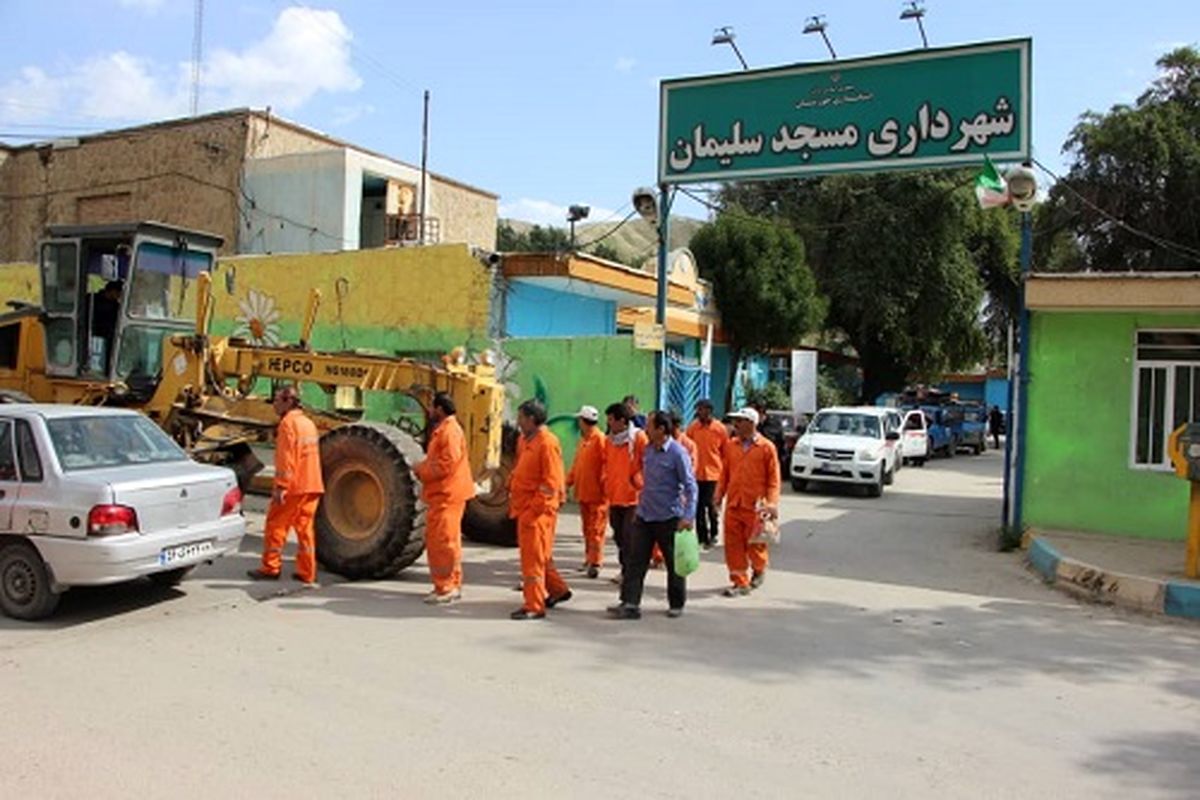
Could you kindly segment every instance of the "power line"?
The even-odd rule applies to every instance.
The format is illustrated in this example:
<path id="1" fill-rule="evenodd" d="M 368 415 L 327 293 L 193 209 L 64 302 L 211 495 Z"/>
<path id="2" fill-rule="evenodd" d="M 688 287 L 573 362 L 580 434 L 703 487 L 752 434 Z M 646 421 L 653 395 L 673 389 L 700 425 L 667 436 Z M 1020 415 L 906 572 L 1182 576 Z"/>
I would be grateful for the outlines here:
<path id="1" fill-rule="evenodd" d="M 618 224 L 602 235 L 597 238 L 587 242 L 577 245 L 577 249 L 581 250 L 599 243 L 610 237 L 619 230 L 637 214 L 636 209 L 628 213 Z"/>
<path id="2" fill-rule="evenodd" d="M 1200 250 L 1186 245 L 1171 241 L 1134 227 L 1122 219 L 1102 208 L 1073 187 L 1068 180 L 1060 177 L 1038 160 L 1034 158 L 1033 163 L 1063 187 L 1082 203 L 1106 219 L 1127 232 L 1133 235 L 1190 260 L 1200 261 Z"/>

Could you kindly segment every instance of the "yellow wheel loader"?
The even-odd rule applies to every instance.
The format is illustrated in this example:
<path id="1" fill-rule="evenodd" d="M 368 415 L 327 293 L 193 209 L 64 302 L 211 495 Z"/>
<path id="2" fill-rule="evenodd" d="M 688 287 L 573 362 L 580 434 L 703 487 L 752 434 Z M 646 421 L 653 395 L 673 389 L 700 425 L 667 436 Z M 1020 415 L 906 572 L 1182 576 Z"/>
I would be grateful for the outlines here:
<path id="1" fill-rule="evenodd" d="M 467 438 L 472 468 L 482 493 L 467 514 L 472 538 L 501 543 L 512 537 L 503 515 L 506 498 L 501 475 L 503 392 L 489 363 L 468 364 L 460 354 L 443 358 L 441 366 L 410 359 L 345 352 L 315 352 L 308 344 L 321 296 L 311 292 L 297 345 L 262 346 L 209 333 L 213 310 L 212 276 L 220 238 L 156 223 L 142 223 L 50 228 L 38 251 L 43 300 L 40 306 L 9 300 L 10 311 L 0 315 L 0 400 L 115 405 L 138 409 L 150 417 L 199 460 L 231 466 L 245 489 L 262 466 L 250 446 L 272 441 L 277 420 L 267 394 L 254 393 L 279 381 L 319 386 L 332 409 L 305 407 L 323 435 L 320 446 L 326 491 L 317 519 L 318 555 L 324 568 L 349 578 L 381 578 L 395 573 L 417 560 L 424 545 L 424 514 L 412 465 L 422 457 L 422 446 L 413 436 L 393 426 L 361 420 L 336 410 L 337 393 L 394 392 L 413 397 L 427 413 L 435 392 L 445 391 L 453 398 Z"/>

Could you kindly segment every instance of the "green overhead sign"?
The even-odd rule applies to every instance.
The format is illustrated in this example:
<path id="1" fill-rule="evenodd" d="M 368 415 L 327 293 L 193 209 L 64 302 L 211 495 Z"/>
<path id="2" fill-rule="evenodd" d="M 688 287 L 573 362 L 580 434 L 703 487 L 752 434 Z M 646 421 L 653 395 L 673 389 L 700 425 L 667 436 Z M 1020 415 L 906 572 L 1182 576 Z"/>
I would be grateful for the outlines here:
<path id="1" fill-rule="evenodd" d="M 978 164 L 986 152 L 994 161 L 1026 161 L 1030 155 L 1030 38 L 949 48 L 930 49 L 863 59 L 663 81 L 661 88 L 658 182 L 669 184 L 791 177 L 843 172 L 952 167 Z"/>

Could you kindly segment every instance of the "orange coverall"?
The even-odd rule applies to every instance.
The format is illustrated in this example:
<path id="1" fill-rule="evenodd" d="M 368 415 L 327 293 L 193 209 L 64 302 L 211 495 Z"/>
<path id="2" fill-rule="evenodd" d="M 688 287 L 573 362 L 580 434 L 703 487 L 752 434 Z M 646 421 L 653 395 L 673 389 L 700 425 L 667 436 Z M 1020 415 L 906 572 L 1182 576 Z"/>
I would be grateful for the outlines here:
<path id="1" fill-rule="evenodd" d="M 697 419 L 688 426 L 685 435 L 695 443 L 697 452 L 693 459 L 696 479 L 700 481 L 720 482 L 721 477 L 724 446 L 731 439 L 725 425 L 713 418 L 706 426 Z"/>
<path id="2" fill-rule="evenodd" d="M 324 490 L 319 453 L 319 435 L 315 424 L 297 408 L 286 413 L 280 421 L 276 433 L 274 490 L 265 523 L 264 546 L 260 570 L 264 574 L 279 575 L 282 565 L 282 552 L 289 530 L 294 530 L 297 538 L 296 575 L 303 582 L 314 582 L 317 576 L 314 521 L 318 505 Z"/>
<path id="3" fill-rule="evenodd" d="M 545 614 L 547 596 L 560 597 L 570 590 L 553 564 L 553 549 L 556 531 L 557 511 L 566 492 L 560 443 L 554 434 L 542 426 L 530 436 L 521 436 L 518 442 L 516 463 L 510 477 L 510 517 L 517 519 L 517 532 L 520 554 L 525 611 L 536 614 Z"/>
<path id="4" fill-rule="evenodd" d="M 462 520 L 466 504 L 475 494 L 464 433 L 455 416 L 451 415 L 438 424 L 429 438 L 426 459 L 415 467 L 416 476 L 422 482 L 422 498 L 427 505 L 426 528 L 426 554 L 434 589 L 439 595 L 460 591 L 462 583 Z"/>
<path id="5" fill-rule="evenodd" d="M 573 463 L 566 480 L 567 485 L 574 488 L 575 496 L 580 508 L 585 546 L 586 565 L 600 567 L 603 561 L 603 546 L 608 520 L 607 514 L 608 510 L 604 489 L 605 436 L 594 424 L 584 433 L 579 442 Z"/>
<path id="6" fill-rule="evenodd" d="M 780 495 L 780 467 L 775 445 L 757 433 L 751 442 L 745 443 L 740 439 L 729 439 L 724 447 L 722 475 L 717 492 L 717 503 L 724 497 L 726 504 L 724 522 L 726 531 L 725 556 L 732 584 L 736 586 L 749 586 L 748 566 L 758 573 L 765 571 L 768 565 L 768 545 L 761 543 L 749 544 L 748 539 L 753 535 L 758 519 L 757 505 L 760 500 L 773 507 L 778 507 Z"/>
<path id="7" fill-rule="evenodd" d="M 630 427 L 631 442 L 624 444 L 615 444 L 611 434 L 605 441 L 605 456 L 604 489 L 610 512 L 610 520 L 622 567 L 630 544 L 635 509 L 638 503 L 643 482 L 642 469 L 643 454 L 649 440 L 644 431 Z"/>

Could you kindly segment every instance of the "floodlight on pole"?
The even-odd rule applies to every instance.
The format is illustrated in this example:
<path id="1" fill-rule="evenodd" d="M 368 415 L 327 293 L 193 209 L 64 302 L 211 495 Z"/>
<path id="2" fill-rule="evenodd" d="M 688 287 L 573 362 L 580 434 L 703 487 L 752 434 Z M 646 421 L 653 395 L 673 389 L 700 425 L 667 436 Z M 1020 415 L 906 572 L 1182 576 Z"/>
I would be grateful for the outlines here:
<path id="1" fill-rule="evenodd" d="M 917 23 L 921 36 L 924 49 L 929 47 L 928 40 L 923 25 L 923 18 L 926 12 L 925 9 L 918 0 L 908 0 L 907 7 L 902 10 L 899 18 L 902 20 L 914 19 Z"/>
<path id="2" fill-rule="evenodd" d="M 567 221 L 570 223 L 570 246 L 573 251 L 576 243 L 575 233 L 575 224 L 576 222 L 587 218 L 590 212 L 590 207 L 585 205 L 571 205 L 568 209 Z"/>
<path id="3" fill-rule="evenodd" d="M 715 46 L 717 45 L 728 44 L 733 50 L 744 70 L 748 70 L 748 65 L 736 44 L 736 34 L 731 26 L 724 26 L 714 30 L 711 44 Z"/>
<path id="4" fill-rule="evenodd" d="M 835 51 L 826 33 L 827 24 L 823 15 L 817 15 L 809 18 L 803 30 L 803 34 L 819 33 L 830 53 L 831 59 L 836 60 L 837 56 Z"/>

